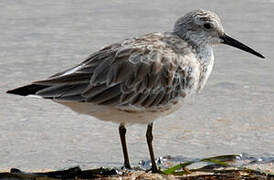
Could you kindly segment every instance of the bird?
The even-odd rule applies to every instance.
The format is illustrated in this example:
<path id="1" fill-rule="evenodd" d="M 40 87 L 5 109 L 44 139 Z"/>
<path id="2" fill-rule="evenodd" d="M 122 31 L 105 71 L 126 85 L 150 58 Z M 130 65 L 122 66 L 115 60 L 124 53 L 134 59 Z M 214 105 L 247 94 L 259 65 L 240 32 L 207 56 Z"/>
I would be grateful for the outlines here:
<path id="1" fill-rule="evenodd" d="M 226 34 L 220 20 L 219 16 L 214 12 L 207 10 L 198 9 L 187 13 L 176 21 L 172 31 L 150 33 L 139 36 L 126 39 L 104 47 L 93 53 L 81 63 L 69 69 L 53 75 L 46 79 L 35 81 L 24 86 L 7 91 L 7 93 L 25 96 L 33 96 L 51 100 L 67 107 L 78 113 L 92 116 L 100 120 L 114 122 L 119 124 L 119 132 L 124 160 L 123 168 L 131 169 L 127 148 L 126 137 L 126 126 L 132 124 L 142 124 L 147 125 L 146 138 L 151 160 L 151 171 L 154 173 L 159 172 L 155 159 L 152 142 L 154 137 L 152 132 L 154 120 L 172 113 L 182 107 L 186 98 L 201 91 L 204 87 L 212 71 L 214 64 L 213 46 L 221 44 L 226 44 L 250 53 L 261 58 L 265 57 L 261 54 Z"/>

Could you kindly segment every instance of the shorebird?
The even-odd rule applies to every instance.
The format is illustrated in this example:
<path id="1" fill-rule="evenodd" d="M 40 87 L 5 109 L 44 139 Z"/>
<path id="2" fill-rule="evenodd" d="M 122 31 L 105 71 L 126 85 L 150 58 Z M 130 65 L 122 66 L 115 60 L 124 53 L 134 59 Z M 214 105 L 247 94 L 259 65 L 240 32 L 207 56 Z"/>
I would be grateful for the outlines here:
<path id="1" fill-rule="evenodd" d="M 76 66 L 54 75 L 45 80 L 35 81 L 28 85 L 7 91 L 7 93 L 15 94 L 25 96 L 31 95 L 49 99 L 66 106 L 79 113 L 90 115 L 100 120 L 109 121 L 119 123 L 119 131 L 124 159 L 124 168 L 131 168 L 126 143 L 126 125 L 136 123 L 143 124 L 147 124 L 146 137 L 151 159 L 151 169 L 153 173 L 158 171 L 153 150 L 152 142 L 153 138 L 152 134 L 153 122 L 158 118 L 169 114 L 175 111 L 182 106 L 185 98 L 201 90 L 205 85 L 212 70 L 214 64 L 213 45 L 226 44 L 240 49 L 264 59 L 264 56 L 236 40 L 225 34 L 220 19 L 214 12 L 203 10 L 193 10 L 177 20 L 173 29 L 171 32 L 158 33 L 151 33 L 138 37 L 126 39 L 120 42 L 109 45 L 92 54 L 84 61 Z"/>

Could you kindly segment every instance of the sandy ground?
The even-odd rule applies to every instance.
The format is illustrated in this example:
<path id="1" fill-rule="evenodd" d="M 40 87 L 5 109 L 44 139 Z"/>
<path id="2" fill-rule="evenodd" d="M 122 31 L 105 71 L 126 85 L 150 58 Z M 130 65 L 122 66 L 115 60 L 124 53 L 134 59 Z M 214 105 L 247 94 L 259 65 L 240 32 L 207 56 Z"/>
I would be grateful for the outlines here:
<path id="1" fill-rule="evenodd" d="M 274 26 L 273 15 L 274 2 L 270 0 L 257 1 L 253 0 L 232 1 L 220 0 L 204 1 L 200 0 L 188 1 L 141 0 L 131 1 L 114 0 L 110 1 L 66 0 L 55 1 L 51 0 L 22 0 L 18 1 L 2 0 L 0 4 L 0 104 L 0 170 L 15 167 L 25 170 L 36 169 L 59 169 L 79 165 L 84 168 L 89 168 L 103 166 L 122 166 L 122 154 L 118 134 L 118 125 L 99 121 L 91 117 L 77 114 L 62 106 L 46 100 L 20 97 L 6 94 L 5 91 L 48 76 L 81 62 L 91 53 L 105 45 L 129 37 L 157 31 L 161 32 L 170 30 L 177 18 L 194 9 L 202 8 L 213 10 L 221 16 L 225 30 L 229 34 L 254 48 L 266 56 L 267 61 L 261 61 L 256 57 L 236 49 L 225 46 L 215 47 L 216 65 L 207 85 L 201 94 L 188 101 L 184 107 L 174 114 L 168 117 L 164 117 L 156 122 L 154 130 L 154 143 L 156 156 L 179 155 L 192 158 L 228 154 L 248 153 L 255 156 L 273 156 L 274 152 L 274 65 L 273 60 Z M 128 128 L 128 144 L 131 162 L 136 165 L 141 160 L 147 160 L 149 156 L 145 140 L 145 127 L 137 125 Z"/>

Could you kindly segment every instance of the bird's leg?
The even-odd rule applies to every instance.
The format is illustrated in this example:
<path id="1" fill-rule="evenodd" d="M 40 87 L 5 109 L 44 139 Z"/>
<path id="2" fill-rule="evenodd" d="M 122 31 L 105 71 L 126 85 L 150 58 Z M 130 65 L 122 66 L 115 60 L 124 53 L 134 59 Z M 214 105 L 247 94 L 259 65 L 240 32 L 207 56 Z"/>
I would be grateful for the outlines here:
<path id="1" fill-rule="evenodd" d="M 122 147 L 124 158 L 124 167 L 128 169 L 132 169 L 131 168 L 129 160 L 128 152 L 127 150 L 126 139 L 125 134 L 126 136 L 126 129 L 123 123 L 121 123 L 119 127 L 120 140 L 121 140 Z"/>
<path id="2" fill-rule="evenodd" d="M 151 159 L 152 167 L 151 169 L 153 173 L 159 172 L 158 168 L 157 170 L 157 165 L 156 165 L 154 153 L 152 144 L 153 138 L 152 132 L 153 124 L 154 123 L 149 123 L 151 124 L 148 124 L 146 133 L 146 137 L 149 150 Z"/>

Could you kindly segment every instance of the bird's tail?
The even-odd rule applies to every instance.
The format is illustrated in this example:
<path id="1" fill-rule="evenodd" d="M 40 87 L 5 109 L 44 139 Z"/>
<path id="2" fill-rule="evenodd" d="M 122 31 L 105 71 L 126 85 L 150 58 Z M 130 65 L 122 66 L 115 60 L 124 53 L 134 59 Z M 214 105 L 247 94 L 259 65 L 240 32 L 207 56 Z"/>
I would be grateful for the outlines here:
<path id="1" fill-rule="evenodd" d="M 29 85 L 23 86 L 12 90 L 8 90 L 7 93 L 12 94 L 24 96 L 33 95 L 37 94 L 35 93 L 45 88 L 50 87 L 45 85 L 29 84 Z"/>

